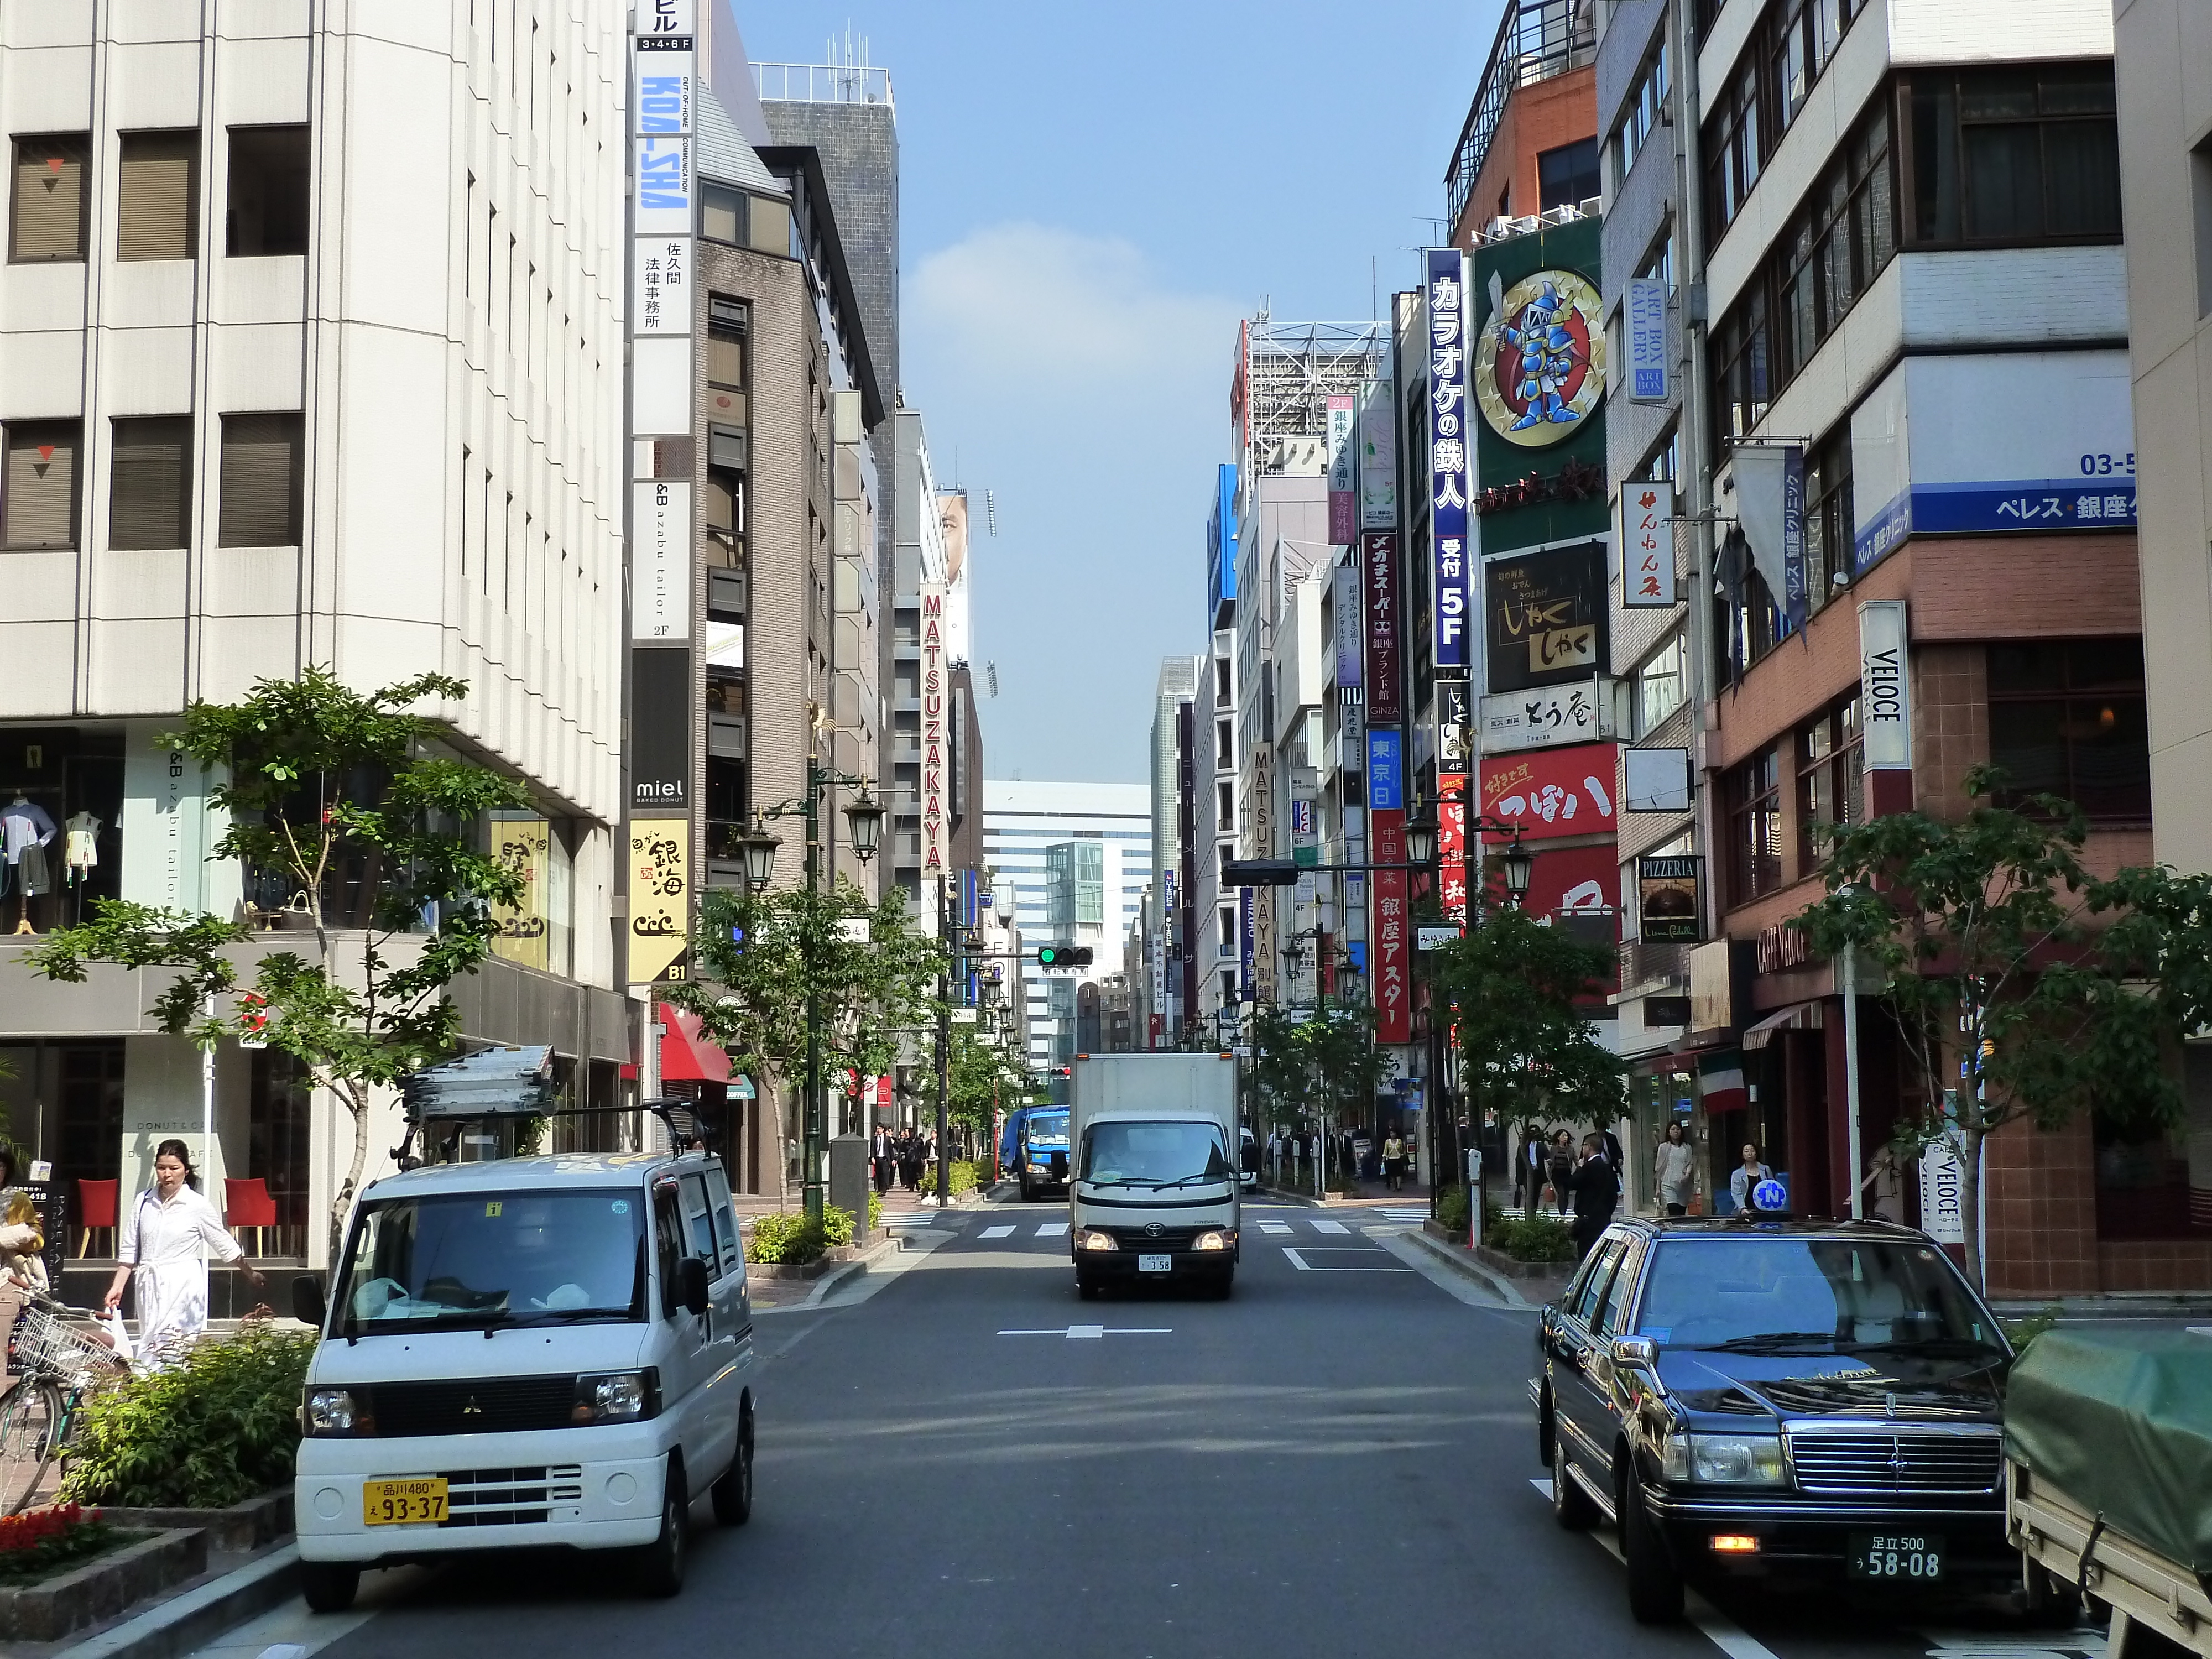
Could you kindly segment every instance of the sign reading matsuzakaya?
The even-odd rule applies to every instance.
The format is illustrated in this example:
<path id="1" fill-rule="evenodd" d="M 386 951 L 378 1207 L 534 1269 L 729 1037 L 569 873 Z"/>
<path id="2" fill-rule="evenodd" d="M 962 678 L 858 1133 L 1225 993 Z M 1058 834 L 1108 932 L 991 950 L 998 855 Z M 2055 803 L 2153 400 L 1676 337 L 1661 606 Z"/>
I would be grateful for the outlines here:
<path id="1" fill-rule="evenodd" d="M 922 873 L 926 878 L 945 872 L 946 779 L 945 665 L 944 638 L 945 583 L 925 580 L 921 589 L 921 777 Z"/>

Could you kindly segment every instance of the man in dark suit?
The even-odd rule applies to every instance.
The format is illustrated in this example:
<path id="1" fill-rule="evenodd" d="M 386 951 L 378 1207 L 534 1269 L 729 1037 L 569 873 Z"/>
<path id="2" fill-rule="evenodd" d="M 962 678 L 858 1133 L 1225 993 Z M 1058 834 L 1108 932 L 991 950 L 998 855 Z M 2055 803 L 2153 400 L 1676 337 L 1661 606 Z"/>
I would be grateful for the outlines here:
<path id="1" fill-rule="evenodd" d="M 1574 1218 L 1572 1229 L 1577 1261 L 1585 1257 L 1613 1215 L 1620 1193 L 1620 1173 L 1607 1155 L 1606 1143 L 1601 1135 L 1593 1133 L 1584 1136 L 1580 1161 L 1570 1182 L 1574 1198 Z"/>

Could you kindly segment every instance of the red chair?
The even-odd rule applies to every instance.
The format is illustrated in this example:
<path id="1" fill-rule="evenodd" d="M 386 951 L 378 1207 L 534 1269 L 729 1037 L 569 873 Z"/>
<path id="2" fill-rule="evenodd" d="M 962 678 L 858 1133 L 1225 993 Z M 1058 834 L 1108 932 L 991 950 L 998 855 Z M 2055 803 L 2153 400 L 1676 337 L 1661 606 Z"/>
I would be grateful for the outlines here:
<path id="1" fill-rule="evenodd" d="M 80 1179 L 80 1223 L 82 1232 L 79 1256 L 81 1260 L 88 1254 L 92 1231 L 102 1229 L 112 1230 L 117 1227 L 120 1180 Z"/>
<path id="2" fill-rule="evenodd" d="M 256 1231 L 254 1254 L 258 1256 L 264 1254 L 263 1230 L 277 1225 L 277 1209 L 263 1178 L 237 1179 L 226 1178 L 225 1223 L 234 1232 L 250 1226 Z"/>

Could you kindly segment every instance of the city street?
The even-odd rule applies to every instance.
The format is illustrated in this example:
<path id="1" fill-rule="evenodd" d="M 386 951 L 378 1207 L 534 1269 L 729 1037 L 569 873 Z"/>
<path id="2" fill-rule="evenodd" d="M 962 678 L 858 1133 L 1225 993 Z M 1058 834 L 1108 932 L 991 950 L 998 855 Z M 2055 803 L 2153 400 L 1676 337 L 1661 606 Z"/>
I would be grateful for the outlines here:
<path id="1" fill-rule="evenodd" d="M 1548 1514 L 1526 1397 L 1531 1320 L 1416 1260 L 1386 1210 L 1248 1206 L 1243 1271 L 1227 1304 L 1146 1292 L 1082 1304 L 1075 1296 L 1059 1205 L 1000 1204 L 916 1224 L 893 1270 L 848 1282 L 817 1309 L 761 1317 L 763 1419 L 755 1519 L 743 1531 L 718 1530 L 698 1504 L 689 1585 L 672 1602 L 635 1599 L 586 1557 L 369 1575 L 354 1614 L 320 1620 L 294 1602 L 206 1651 L 247 1659 L 280 1644 L 322 1646 L 331 1659 L 527 1652 L 536 1658 L 726 1649 L 755 1630 L 812 1653 L 1016 1656 L 1644 1653 L 1813 1659 L 1932 1654 L 2102 1653 L 2094 1635 L 2055 1644 L 1995 1612 L 1941 1605 L 1899 1611 L 1821 1596 L 1726 1595 L 1677 1632 L 1641 1629 L 1629 1618 L 1618 1565 L 1599 1538 L 1560 1533 Z"/>

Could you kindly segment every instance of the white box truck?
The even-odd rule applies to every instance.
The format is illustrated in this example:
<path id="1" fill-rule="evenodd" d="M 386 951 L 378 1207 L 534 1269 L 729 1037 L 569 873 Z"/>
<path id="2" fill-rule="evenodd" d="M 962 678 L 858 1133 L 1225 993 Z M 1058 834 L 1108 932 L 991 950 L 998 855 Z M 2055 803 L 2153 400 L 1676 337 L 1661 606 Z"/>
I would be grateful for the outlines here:
<path id="1" fill-rule="evenodd" d="M 1096 1298 L 1108 1284 L 1178 1282 L 1200 1285 L 1218 1297 L 1230 1295 L 1239 1254 L 1237 1067 L 1228 1054 L 1133 1054 L 1076 1056 L 1070 1079 L 1070 1238 L 1078 1290 L 1084 1299 Z"/>

